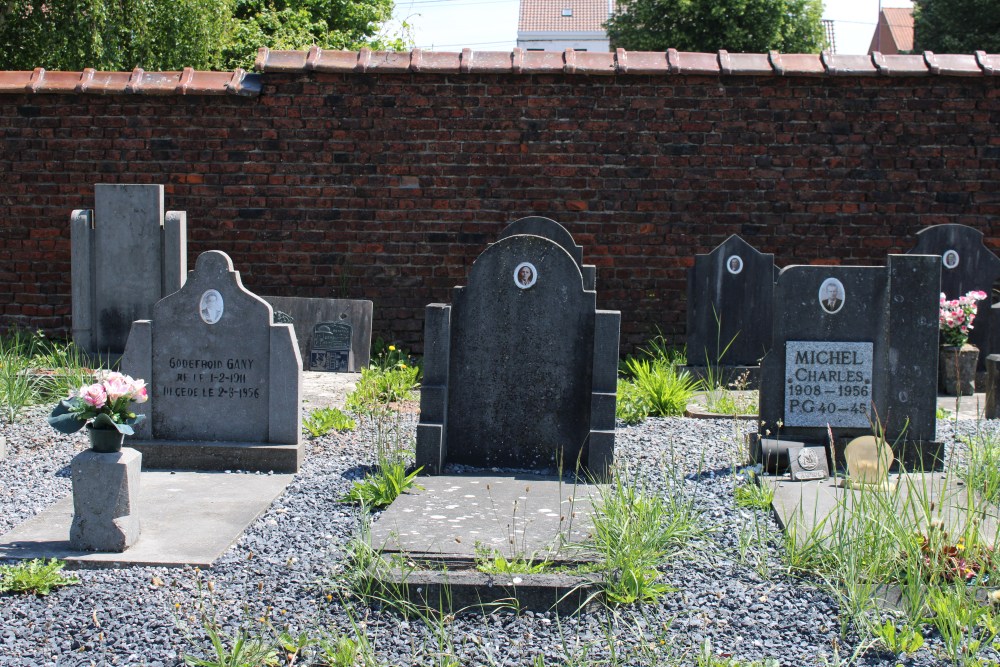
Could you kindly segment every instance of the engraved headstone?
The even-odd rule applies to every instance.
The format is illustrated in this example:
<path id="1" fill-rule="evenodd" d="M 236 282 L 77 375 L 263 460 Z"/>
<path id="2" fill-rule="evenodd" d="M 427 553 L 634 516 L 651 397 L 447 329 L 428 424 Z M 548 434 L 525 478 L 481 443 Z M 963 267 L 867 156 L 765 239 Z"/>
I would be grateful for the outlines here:
<path id="1" fill-rule="evenodd" d="M 832 432 L 838 461 L 842 463 L 843 447 L 852 438 L 871 433 L 876 426 L 885 429 L 886 438 L 899 448 L 896 455 L 907 468 L 932 469 L 940 464 L 941 444 L 936 441 L 936 392 L 940 258 L 926 255 L 889 255 L 886 267 L 794 266 L 782 269 L 775 285 L 773 347 L 761 363 L 760 432 L 752 438 L 752 457 L 772 471 L 785 469 L 789 463 L 788 448 L 826 444 Z"/>
<path id="2" fill-rule="evenodd" d="M 276 323 L 294 324 L 294 319 L 288 314 L 278 310 L 275 310 L 273 314 L 274 322 Z"/>
<path id="3" fill-rule="evenodd" d="M 373 305 L 371 301 L 363 300 L 264 296 L 276 312 L 276 321 L 278 312 L 285 314 L 294 325 L 301 356 L 305 365 L 304 370 L 331 372 L 357 372 L 369 366 L 372 325 Z M 334 348 L 328 348 L 331 325 L 342 337 L 347 331 L 347 355 L 340 341 Z M 319 333 L 319 346 L 316 338 Z"/>
<path id="4" fill-rule="evenodd" d="M 941 290 L 948 299 L 954 299 L 976 289 L 992 296 L 994 286 L 1000 278 L 1000 259 L 983 244 L 983 231 L 960 224 L 943 224 L 924 228 L 917 233 L 917 243 L 910 253 L 928 255 L 939 255 L 941 267 Z M 996 323 L 1000 314 L 999 305 L 991 307 L 994 297 L 990 296 L 987 301 L 981 303 L 968 341 L 979 348 L 978 371 L 985 373 L 985 359 L 989 354 L 1000 351 L 1000 326 Z"/>
<path id="5" fill-rule="evenodd" d="M 143 453 L 147 468 L 227 469 L 296 471 L 301 460 L 301 360 L 291 324 L 274 324 L 270 304 L 245 289 L 227 254 L 213 250 L 200 255 L 183 288 L 155 304 L 152 320 L 134 322 L 122 364 L 123 371 L 147 379 L 151 401 L 136 407 L 148 415 L 128 444 Z"/>
<path id="6" fill-rule="evenodd" d="M 727 383 L 745 373 L 753 387 L 758 381 L 760 360 L 770 348 L 771 342 L 773 289 L 777 271 L 772 254 L 761 253 L 734 234 L 708 254 L 696 255 L 693 266 L 688 270 L 687 297 L 687 369 L 700 378 L 709 373 Z"/>
<path id="7" fill-rule="evenodd" d="M 342 372 L 347 372 L 350 366 L 352 328 L 349 323 L 325 322 L 316 325 L 313 329 L 310 343 L 309 366 L 309 371 Z"/>
<path id="8" fill-rule="evenodd" d="M 95 210 L 74 210 L 71 216 L 72 333 L 75 344 L 88 353 L 117 357 L 123 352 L 132 321 L 150 318 L 153 306 L 158 300 L 180 288 L 186 276 L 186 213 L 176 211 L 164 212 L 163 185 L 136 185 L 96 184 L 95 189 Z"/>
<path id="9" fill-rule="evenodd" d="M 434 304 L 427 306 L 420 422 L 417 429 L 417 463 L 435 474 L 447 463 L 524 468 L 537 470 L 574 469 L 579 462 L 598 476 L 606 473 L 613 460 L 618 348 L 620 313 L 596 309 L 596 292 L 588 287 L 580 257 L 567 231 L 552 220 L 533 218 L 515 222 L 474 262 L 466 286 L 454 289 L 452 305 Z"/>

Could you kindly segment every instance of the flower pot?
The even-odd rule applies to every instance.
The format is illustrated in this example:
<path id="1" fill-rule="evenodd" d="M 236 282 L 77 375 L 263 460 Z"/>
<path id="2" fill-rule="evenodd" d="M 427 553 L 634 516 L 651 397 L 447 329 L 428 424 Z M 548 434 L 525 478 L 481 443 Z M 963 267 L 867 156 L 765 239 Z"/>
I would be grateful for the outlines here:
<path id="1" fill-rule="evenodd" d="M 121 451 L 123 444 L 124 435 L 115 429 L 107 429 L 93 428 L 90 424 L 86 424 L 86 429 L 90 440 L 91 448 L 94 452 L 103 453 L 115 453 Z"/>
<path id="2" fill-rule="evenodd" d="M 939 389 L 943 394 L 951 396 L 966 396 L 973 395 L 975 391 L 976 370 L 979 352 L 978 348 L 968 343 L 960 347 L 956 346 L 941 346 L 939 353 Z"/>

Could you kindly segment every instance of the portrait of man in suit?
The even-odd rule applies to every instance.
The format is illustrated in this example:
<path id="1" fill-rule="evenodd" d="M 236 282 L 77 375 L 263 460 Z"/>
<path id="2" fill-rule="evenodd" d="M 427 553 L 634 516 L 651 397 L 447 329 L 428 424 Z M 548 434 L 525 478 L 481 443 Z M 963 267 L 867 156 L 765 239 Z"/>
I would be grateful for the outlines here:
<path id="1" fill-rule="evenodd" d="M 844 302 L 845 296 L 844 288 L 841 282 L 835 278 L 827 278 L 822 284 L 819 293 L 820 304 L 824 311 L 830 314 L 838 312 L 842 307 Z"/>
<path id="2" fill-rule="evenodd" d="M 537 273 L 535 268 L 531 263 L 525 262 L 521 262 L 515 269 L 514 275 L 515 283 L 519 288 L 524 289 L 532 287 L 535 283 L 537 279 Z"/>
<path id="3" fill-rule="evenodd" d="M 201 316 L 204 322 L 208 324 L 216 324 L 221 318 L 223 313 L 224 307 L 222 296 L 218 291 L 214 290 L 207 290 L 202 296 L 199 307 Z"/>

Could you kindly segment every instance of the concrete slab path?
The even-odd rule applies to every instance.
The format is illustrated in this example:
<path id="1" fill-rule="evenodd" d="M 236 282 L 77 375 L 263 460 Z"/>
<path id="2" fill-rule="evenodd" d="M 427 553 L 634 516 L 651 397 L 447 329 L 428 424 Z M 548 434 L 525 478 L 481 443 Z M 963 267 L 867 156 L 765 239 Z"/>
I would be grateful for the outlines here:
<path id="1" fill-rule="evenodd" d="M 56 558 L 65 560 L 68 568 L 88 568 L 138 566 L 158 566 L 169 567 L 192 566 L 208 568 L 237 540 L 247 526 L 266 510 L 294 477 L 289 474 L 235 474 L 200 472 L 142 472 L 139 507 L 141 531 L 137 544 L 122 553 L 89 553 L 70 549 L 69 534 L 73 513 L 73 498 L 69 495 L 0 538 L 0 559 Z"/>

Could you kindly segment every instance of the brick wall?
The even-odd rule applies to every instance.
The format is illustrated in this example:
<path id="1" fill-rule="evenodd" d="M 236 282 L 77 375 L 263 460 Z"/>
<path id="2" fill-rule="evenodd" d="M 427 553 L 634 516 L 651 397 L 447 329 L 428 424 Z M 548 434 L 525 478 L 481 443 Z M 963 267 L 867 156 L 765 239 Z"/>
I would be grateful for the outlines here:
<path id="1" fill-rule="evenodd" d="M 70 327 L 69 218 L 72 209 L 93 207 L 93 183 L 165 183 L 167 210 L 187 210 L 190 261 L 209 248 L 229 252 L 247 287 L 262 295 L 368 298 L 375 302 L 374 332 L 420 350 L 424 305 L 450 299 L 450 287 L 463 283 L 473 260 L 509 221 L 535 213 L 563 223 L 584 247 L 584 261 L 598 265 L 598 306 L 623 311 L 623 352 L 645 341 L 657 327 L 681 344 L 685 326 L 685 272 L 694 254 L 706 252 L 736 233 L 784 266 L 795 263 L 882 264 L 886 253 L 912 248 L 914 233 L 926 225 L 950 222 L 975 226 L 1000 251 L 1000 79 L 985 68 L 975 76 L 839 71 L 824 59 L 819 77 L 789 71 L 708 73 L 676 67 L 677 53 L 661 73 L 619 67 L 608 77 L 577 70 L 447 71 L 409 66 L 402 71 L 300 66 L 267 68 L 252 77 L 253 94 L 215 95 L 208 91 L 126 91 L 34 90 L 0 85 L 0 321 L 66 333 Z"/>

